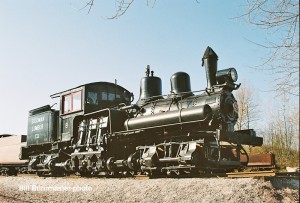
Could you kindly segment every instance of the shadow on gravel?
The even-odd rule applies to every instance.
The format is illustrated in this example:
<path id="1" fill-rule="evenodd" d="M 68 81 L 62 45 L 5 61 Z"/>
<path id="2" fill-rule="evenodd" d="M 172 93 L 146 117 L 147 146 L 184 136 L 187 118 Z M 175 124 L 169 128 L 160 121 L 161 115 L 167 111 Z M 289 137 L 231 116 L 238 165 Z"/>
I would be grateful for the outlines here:
<path id="1" fill-rule="evenodd" d="M 299 202 L 299 183 L 299 179 L 293 178 L 278 178 L 274 177 L 276 178 L 270 178 L 269 180 L 273 187 L 277 190 L 276 195 L 276 199 L 280 202 Z M 298 192 L 295 193 L 295 189 L 297 191 L 298 189 Z M 291 191 L 294 190 L 294 192 Z"/>
<path id="2" fill-rule="evenodd" d="M 287 178 L 271 178 L 270 181 L 273 187 L 276 189 L 282 190 L 283 189 L 288 189 L 299 190 L 299 179 Z"/>

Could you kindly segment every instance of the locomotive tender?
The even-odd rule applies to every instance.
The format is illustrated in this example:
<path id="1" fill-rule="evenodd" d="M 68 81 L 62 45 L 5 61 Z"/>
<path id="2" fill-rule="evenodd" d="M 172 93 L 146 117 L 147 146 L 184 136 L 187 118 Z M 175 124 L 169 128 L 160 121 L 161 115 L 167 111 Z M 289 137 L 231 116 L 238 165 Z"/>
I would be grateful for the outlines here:
<path id="1" fill-rule="evenodd" d="M 48 105 L 29 111 L 27 146 L 21 148 L 20 159 L 29 159 L 28 169 L 39 174 L 67 174 L 76 172 L 82 175 L 107 175 L 111 174 L 140 173 L 148 174 L 157 173 L 177 174 L 204 171 L 224 170 L 228 171 L 242 168 L 247 162 L 247 154 L 241 145 L 261 146 L 263 141 L 262 137 L 257 137 L 253 129 L 235 131 L 234 126 L 238 117 L 238 106 L 232 92 L 240 87 L 236 83 L 238 75 L 234 68 L 217 70 L 218 55 L 208 46 L 202 59 L 202 66 L 205 66 L 207 81 L 207 88 L 202 91 L 191 91 L 189 74 L 180 71 L 171 76 L 171 94 L 162 96 L 161 79 L 154 76 L 148 65 L 146 72 L 146 77 L 141 78 L 140 96 L 136 104 L 131 104 L 133 100 L 133 94 L 117 84 L 105 82 L 99 82 L 87 84 L 52 95 L 52 98 L 60 97 L 60 110 L 54 110 Z"/>

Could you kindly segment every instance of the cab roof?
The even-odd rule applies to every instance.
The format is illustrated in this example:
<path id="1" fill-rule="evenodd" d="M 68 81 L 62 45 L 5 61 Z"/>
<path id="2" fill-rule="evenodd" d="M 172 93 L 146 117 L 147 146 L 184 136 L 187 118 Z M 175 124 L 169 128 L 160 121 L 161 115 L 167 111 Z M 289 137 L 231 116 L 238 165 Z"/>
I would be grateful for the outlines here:
<path id="1" fill-rule="evenodd" d="M 78 86 L 64 91 L 60 92 L 50 95 L 51 98 L 56 98 L 69 93 L 79 88 L 84 87 L 96 85 L 111 86 L 115 86 L 120 89 L 122 89 L 128 92 L 129 92 L 128 90 L 121 86 L 115 83 L 107 82 L 91 82 L 93 83 L 89 83 Z"/>

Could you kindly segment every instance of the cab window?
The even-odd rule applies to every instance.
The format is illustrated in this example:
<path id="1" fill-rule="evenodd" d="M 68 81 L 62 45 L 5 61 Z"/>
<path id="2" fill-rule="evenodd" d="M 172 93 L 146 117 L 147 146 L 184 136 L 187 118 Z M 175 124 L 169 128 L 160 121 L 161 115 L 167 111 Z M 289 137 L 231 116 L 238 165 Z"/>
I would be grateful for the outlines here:
<path id="1" fill-rule="evenodd" d="M 64 114 L 77 111 L 82 110 L 82 96 L 81 91 L 77 91 L 79 92 L 76 92 L 63 96 L 63 114 Z"/>
<path id="2" fill-rule="evenodd" d="M 65 95 L 63 99 L 64 103 L 63 110 L 64 108 L 63 113 L 67 113 L 71 112 L 71 99 L 72 99 L 71 95 Z"/>
<path id="3" fill-rule="evenodd" d="M 101 92 L 101 100 L 105 101 L 109 100 L 107 99 L 108 95 L 107 92 Z"/>
<path id="4" fill-rule="evenodd" d="M 73 111 L 76 111 L 81 110 L 81 91 L 77 92 L 72 95 L 73 97 Z"/>
<path id="5" fill-rule="evenodd" d="M 115 99 L 115 95 L 117 94 L 113 93 L 108 93 L 108 100 L 110 101 L 114 101 Z"/>
<path id="6" fill-rule="evenodd" d="M 95 92 L 88 92 L 87 96 L 86 103 L 90 104 L 94 104 L 97 105 L 98 103 L 98 94 Z"/>

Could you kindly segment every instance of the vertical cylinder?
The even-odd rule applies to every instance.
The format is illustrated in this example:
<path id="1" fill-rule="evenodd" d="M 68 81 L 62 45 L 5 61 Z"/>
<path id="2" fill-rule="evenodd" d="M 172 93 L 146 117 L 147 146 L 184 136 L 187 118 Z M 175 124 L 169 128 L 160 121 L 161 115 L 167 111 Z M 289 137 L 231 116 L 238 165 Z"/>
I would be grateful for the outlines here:
<path id="1" fill-rule="evenodd" d="M 145 103 L 146 102 L 162 98 L 161 93 L 162 95 L 162 83 L 160 78 L 158 77 L 153 76 L 153 71 L 151 71 L 151 77 L 150 74 L 150 68 L 151 67 L 147 66 L 146 73 L 146 77 L 144 77 L 141 79 L 140 86 L 140 96 L 138 101 L 137 102 L 138 105 L 141 105 Z"/>
<path id="2" fill-rule="evenodd" d="M 174 96 L 184 97 L 193 95 L 193 93 L 191 93 L 190 77 L 187 73 L 183 72 L 178 72 L 172 75 L 170 80 L 171 86 L 171 92 L 176 95 Z"/>

